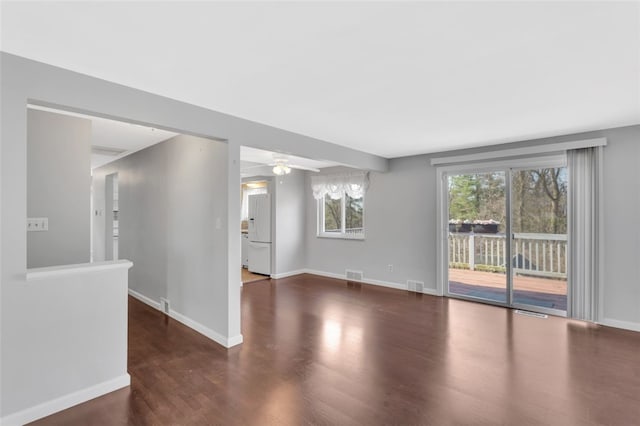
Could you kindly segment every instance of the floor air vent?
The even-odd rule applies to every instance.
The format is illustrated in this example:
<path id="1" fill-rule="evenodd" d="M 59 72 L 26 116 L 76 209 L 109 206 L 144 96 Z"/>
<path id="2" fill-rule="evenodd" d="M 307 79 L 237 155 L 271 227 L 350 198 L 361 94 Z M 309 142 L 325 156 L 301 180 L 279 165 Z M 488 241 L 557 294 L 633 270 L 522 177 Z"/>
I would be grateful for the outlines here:
<path id="1" fill-rule="evenodd" d="M 424 282 L 412 280 L 407 280 L 407 287 L 408 291 L 410 291 L 419 293 L 423 293 L 424 291 Z"/>
<path id="2" fill-rule="evenodd" d="M 515 312 L 517 314 L 523 315 L 540 318 L 548 318 L 548 315 L 540 313 L 516 309 Z"/>
<path id="3" fill-rule="evenodd" d="M 348 281 L 362 281 L 363 277 L 363 272 L 361 271 L 350 270 L 346 270 L 345 276 Z"/>

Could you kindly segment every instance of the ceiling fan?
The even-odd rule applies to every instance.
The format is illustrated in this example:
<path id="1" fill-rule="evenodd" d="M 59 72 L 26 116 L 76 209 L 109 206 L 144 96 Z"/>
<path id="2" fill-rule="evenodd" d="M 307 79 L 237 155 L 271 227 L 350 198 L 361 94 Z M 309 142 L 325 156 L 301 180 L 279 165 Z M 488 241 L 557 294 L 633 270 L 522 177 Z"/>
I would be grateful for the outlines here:
<path id="1" fill-rule="evenodd" d="M 278 176 L 282 176 L 290 173 L 292 169 L 305 170 L 307 171 L 320 172 L 320 170 L 316 168 L 290 163 L 289 157 L 285 155 L 281 154 L 273 154 L 273 162 L 266 165 L 273 167 L 272 170 L 273 173 Z M 245 170 L 251 169 L 253 168 L 264 167 L 264 165 L 256 165 L 245 168 Z"/>

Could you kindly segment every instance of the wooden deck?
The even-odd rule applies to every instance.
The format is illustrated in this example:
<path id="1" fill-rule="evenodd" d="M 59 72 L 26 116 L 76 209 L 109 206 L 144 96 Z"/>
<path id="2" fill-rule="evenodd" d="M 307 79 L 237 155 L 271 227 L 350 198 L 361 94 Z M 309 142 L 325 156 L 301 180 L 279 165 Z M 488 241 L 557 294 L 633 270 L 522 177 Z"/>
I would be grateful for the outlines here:
<path id="1" fill-rule="evenodd" d="M 458 269 L 449 269 L 449 280 L 464 284 L 495 288 L 506 288 L 506 274 Z M 514 279 L 514 289 L 539 293 L 562 295 L 567 295 L 567 284 L 566 280 L 562 280 L 539 277 L 516 276 Z"/>

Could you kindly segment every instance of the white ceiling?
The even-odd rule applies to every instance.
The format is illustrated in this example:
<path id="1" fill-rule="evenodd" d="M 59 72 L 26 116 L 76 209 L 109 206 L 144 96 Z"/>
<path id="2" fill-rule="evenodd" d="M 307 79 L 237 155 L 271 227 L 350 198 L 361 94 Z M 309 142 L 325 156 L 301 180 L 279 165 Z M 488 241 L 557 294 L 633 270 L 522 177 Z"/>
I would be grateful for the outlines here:
<path id="1" fill-rule="evenodd" d="M 110 148 L 124 151 L 117 155 L 103 155 L 92 153 L 91 158 L 91 168 L 93 169 L 147 147 L 163 141 L 177 135 L 176 133 L 134 124 L 65 111 L 32 105 L 28 108 L 36 109 L 88 119 L 92 122 L 91 129 L 91 143 L 92 147 L 97 147 Z"/>
<path id="2" fill-rule="evenodd" d="M 1 50 L 169 97 L 387 157 L 401 156 L 640 123 L 640 4 L 636 2 L 471 2 L 331 2 L 327 3 L 167 2 L 14 2 L 2 2 Z"/>
<path id="3" fill-rule="evenodd" d="M 152 145 L 166 140 L 178 134 L 166 131 L 133 124 L 110 120 L 101 118 L 91 117 L 92 123 L 92 145 L 97 146 L 118 148 L 126 151 L 116 157 L 92 154 L 92 168 L 94 168 L 130 154 Z"/>

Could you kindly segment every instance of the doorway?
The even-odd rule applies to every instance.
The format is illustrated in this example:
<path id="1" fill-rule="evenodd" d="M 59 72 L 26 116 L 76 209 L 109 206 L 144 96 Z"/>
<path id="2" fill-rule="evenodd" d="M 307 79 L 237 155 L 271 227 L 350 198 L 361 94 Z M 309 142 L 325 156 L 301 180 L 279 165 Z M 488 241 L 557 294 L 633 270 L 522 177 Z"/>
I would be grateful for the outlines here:
<path id="1" fill-rule="evenodd" d="M 270 278 L 272 264 L 271 235 L 271 208 L 270 195 L 273 191 L 270 178 L 244 178 L 241 187 L 241 253 L 242 257 L 241 276 L 242 284 Z M 269 198 L 268 214 L 254 219 L 256 205 L 255 200 L 256 196 Z M 259 241 L 256 237 L 255 232 L 252 232 L 256 221 L 263 227 L 268 228 L 268 237 L 261 238 L 265 241 Z"/>
<path id="2" fill-rule="evenodd" d="M 118 195 L 118 173 L 113 173 L 105 176 L 105 209 L 106 213 L 105 220 L 105 260 L 119 260 L 119 225 L 118 216 L 119 212 Z"/>
<path id="3" fill-rule="evenodd" d="M 447 265 L 444 276 L 444 293 L 448 296 L 557 315 L 566 316 L 567 303 L 567 170 L 563 160 L 555 159 L 546 163 L 537 161 L 530 164 L 523 162 L 506 165 L 463 166 L 446 170 L 443 174 L 443 190 L 444 198 L 446 239 L 444 246 Z"/>

